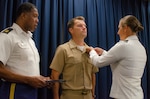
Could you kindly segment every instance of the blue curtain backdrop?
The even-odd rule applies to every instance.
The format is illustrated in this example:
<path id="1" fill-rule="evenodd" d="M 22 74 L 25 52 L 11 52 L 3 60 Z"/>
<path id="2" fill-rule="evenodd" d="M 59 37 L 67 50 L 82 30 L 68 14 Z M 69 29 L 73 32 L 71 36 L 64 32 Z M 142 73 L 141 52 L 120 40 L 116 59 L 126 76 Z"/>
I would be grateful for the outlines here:
<path id="1" fill-rule="evenodd" d="M 126 16 L 124 15 L 130 14 L 134 15 L 140 20 L 144 27 L 144 32 L 143 30 L 139 36 L 140 40 L 145 47 L 148 55 L 148 58 L 144 74 L 142 80 L 142 86 L 144 90 L 144 94 L 145 98 L 143 99 L 150 99 L 150 42 L 150 1 L 148 0 L 0 0 L 0 31 L 9 26 L 11 26 L 15 18 L 16 12 L 17 7 L 22 3 L 27 1 L 33 3 L 37 6 L 39 13 L 39 23 L 38 27 L 34 33 L 34 38 L 35 42 L 40 54 L 41 59 L 40 66 L 41 70 L 41 74 L 45 76 L 49 76 L 51 71 L 50 72 L 49 66 L 54 55 L 57 46 L 69 40 L 70 38 L 66 25 L 69 19 L 73 17 L 81 15 L 85 17 L 88 29 L 88 35 L 86 39 L 86 43 L 94 47 L 98 46 L 103 48 L 107 50 L 113 46 L 119 39 L 117 34 L 118 28 L 118 23 L 121 17 Z M 111 84 L 111 71 L 109 66 L 100 69 L 100 72 L 97 73 L 96 90 L 97 99 L 110 99 L 109 95 Z M 52 93 L 51 89 L 41 88 L 39 91 L 39 99 L 52 99 Z"/>

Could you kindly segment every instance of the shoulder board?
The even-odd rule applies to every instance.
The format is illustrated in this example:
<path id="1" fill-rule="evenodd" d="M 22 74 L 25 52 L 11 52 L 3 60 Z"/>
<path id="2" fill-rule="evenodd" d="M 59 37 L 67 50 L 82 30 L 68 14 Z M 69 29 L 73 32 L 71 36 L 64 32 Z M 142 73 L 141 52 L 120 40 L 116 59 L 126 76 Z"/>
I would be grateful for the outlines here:
<path id="1" fill-rule="evenodd" d="M 11 30 L 12 32 L 13 28 L 8 28 L 4 30 L 3 29 L 2 33 L 6 33 L 7 35 Z"/>

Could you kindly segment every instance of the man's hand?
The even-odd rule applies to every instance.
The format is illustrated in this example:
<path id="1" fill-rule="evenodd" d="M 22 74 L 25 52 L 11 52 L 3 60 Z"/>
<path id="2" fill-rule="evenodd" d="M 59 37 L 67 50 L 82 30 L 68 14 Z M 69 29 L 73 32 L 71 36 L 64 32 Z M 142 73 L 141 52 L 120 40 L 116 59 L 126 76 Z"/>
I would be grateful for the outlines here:
<path id="1" fill-rule="evenodd" d="M 52 88 L 54 86 L 54 82 L 47 82 L 53 79 L 49 78 L 51 77 L 46 77 L 48 78 L 46 82 L 47 84 L 46 88 L 47 87 L 48 88 Z"/>
<path id="2" fill-rule="evenodd" d="M 27 78 L 27 84 L 28 84 L 33 87 L 38 88 L 47 87 L 48 85 L 49 89 L 52 84 L 48 83 L 45 82 L 51 79 L 49 77 L 39 76 L 33 76 L 35 77 L 31 77 Z"/>

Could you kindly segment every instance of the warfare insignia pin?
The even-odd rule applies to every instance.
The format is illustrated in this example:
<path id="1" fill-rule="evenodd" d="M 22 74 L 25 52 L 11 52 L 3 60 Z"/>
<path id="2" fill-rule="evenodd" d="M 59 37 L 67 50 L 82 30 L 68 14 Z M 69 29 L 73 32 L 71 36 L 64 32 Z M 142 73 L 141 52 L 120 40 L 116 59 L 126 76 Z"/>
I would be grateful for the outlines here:
<path id="1" fill-rule="evenodd" d="M 7 33 L 7 34 L 14 29 L 11 28 L 9 28 L 5 29 L 2 33 Z"/>

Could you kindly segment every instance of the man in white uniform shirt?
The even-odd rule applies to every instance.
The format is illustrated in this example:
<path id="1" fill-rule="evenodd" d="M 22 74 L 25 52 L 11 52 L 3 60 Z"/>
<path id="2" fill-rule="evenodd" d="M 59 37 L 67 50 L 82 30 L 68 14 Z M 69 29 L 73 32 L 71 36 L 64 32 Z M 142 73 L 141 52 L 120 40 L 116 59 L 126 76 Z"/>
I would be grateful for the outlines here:
<path id="1" fill-rule="evenodd" d="M 17 22 L 13 23 L 12 27 L 7 28 L 0 33 L 0 78 L 2 79 L 2 83 L 0 86 L 0 99 L 37 99 L 37 88 L 39 88 L 47 86 L 46 80 L 47 80 L 51 79 L 49 77 L 45 77 L 40 75 L 39 64 L 39 60 L 40 62 L 38 51 L 33 40 L 32 39 L 32 32 L 34 31 L 38 24 L 38 13 L 37 8 L 32 4 L 28 2 L 24 3 L 18 8 L 16 21 Z"/>
<path id="2" fill-rule="evenodd" d="M 99 48 L 87 48 L 87 52 L 89 52 L 91 58 L 93 63 L 98 67 L 108 66 L 109 64 L 111 65 L 112 75 L 112 85 L 110 95 L 113 99 L 144 99 L 143 92 L 141 85 L 141 79 L 143 75 L 144 70 L 146 63 L 147 57 L 145 49 L 138 39 L 137 34 L 139 31 L 143 30 L 143 28 L 137 18 L 131 15 L 128 15 L 126 16 L 120 20 L 118 28 L 119 28 L 118 32 L 119 38 L 120 36 L 120 41 L 116 44 L 108 51 L 104 51 L 103 49 Z"/>

